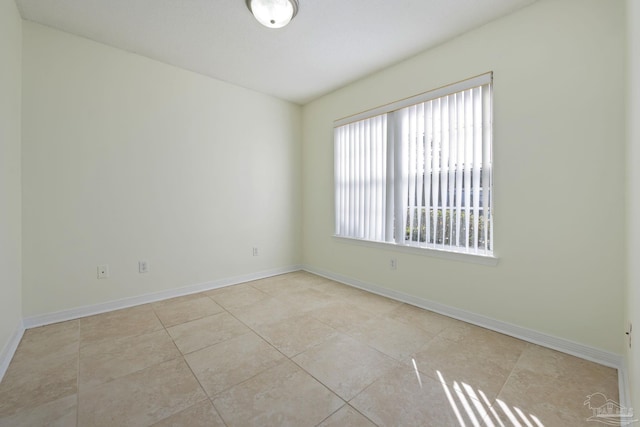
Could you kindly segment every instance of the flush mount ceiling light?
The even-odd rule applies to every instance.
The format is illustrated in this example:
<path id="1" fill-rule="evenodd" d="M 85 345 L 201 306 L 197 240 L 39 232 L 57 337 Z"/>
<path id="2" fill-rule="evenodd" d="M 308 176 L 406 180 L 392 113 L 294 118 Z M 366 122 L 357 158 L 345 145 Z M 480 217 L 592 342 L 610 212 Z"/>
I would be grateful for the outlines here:
<path id="1" fill-rule="evenodd" d="M 298 0 L 246 0 L 247 6 L 258 22 L 267 27 L 272 28 L 282 28 L 288 24 L 298 12 Z"/>

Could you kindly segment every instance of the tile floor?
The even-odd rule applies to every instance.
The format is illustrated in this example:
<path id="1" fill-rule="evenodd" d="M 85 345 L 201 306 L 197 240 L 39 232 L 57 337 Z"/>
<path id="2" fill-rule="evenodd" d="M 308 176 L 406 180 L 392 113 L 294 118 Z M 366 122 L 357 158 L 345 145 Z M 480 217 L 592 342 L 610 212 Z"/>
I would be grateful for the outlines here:
<path id="1" fill-rule="evenodd" d="M 301 271 L 258 281 L 27 330 L 0 387 L 0 426 L 459 426 L 576 426 L 600 424 L 586 421 L 592 412 L 584 403 L 588 395 L 599 392 L 617 401 L 617 374 L 615 370 L 333 282 Z"/>

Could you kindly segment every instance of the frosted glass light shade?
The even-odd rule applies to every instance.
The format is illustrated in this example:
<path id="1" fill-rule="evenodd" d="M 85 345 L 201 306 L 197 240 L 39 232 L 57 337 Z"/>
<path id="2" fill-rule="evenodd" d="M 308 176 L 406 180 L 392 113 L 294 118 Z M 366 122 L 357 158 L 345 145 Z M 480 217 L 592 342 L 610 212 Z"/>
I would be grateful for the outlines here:
<path id="1" fill-rule="evenodd" d="M 272 28 L 281 28 L 287 25 L 297 13 L 298 9 L 298 4 L 297 0 L 246 0 L 247 5 L 250 10 L 258 22 L 267 27 Z"/>

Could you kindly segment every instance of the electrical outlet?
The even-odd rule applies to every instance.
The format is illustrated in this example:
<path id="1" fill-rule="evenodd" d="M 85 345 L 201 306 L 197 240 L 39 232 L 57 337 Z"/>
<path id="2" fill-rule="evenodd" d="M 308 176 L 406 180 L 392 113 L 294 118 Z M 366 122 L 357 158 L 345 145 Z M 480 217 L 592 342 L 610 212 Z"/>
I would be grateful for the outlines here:
<path id="1" fill-rule="evenodd" d="M 397 268 L 397 259 L 393 258 L 391 258 L 390 261 L 389 266 L 391 270 L 396 270 Z"/>
<path id="2" fill-rule="evenodd" d="M 253 247 L 252 252 L 252 253 L 254 257 L 259 255 L 258 248 L 259 247 Z"/>
<path id="3" fill-rule="evenodd" d="M 630 349 L 632 346 L 632 324 L 633 323 L 629 322 L 628 330 L 626 333 L 626 334 L 628 337 L 628 345 Z"/>
<path id="4" fill-rule="evenodd" d="M 109 277 L 109 266 L 107 265 L 101 265 L 97 267 L 97 278 L 100 279 L 105 279 Z"/>
<path id="5" fill-rule="evenodd" d="M 149 271 L 149 265 L 148 261 L 139 261 L 139 273 L 143 274 L 144 273 L 148 273 Z"/>

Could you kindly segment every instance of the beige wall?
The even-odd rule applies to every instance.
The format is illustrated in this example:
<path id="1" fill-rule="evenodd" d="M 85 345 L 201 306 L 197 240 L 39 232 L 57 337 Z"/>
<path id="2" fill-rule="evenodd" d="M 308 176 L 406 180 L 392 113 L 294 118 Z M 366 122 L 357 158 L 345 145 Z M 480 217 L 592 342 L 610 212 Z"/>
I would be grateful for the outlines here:
<path id="1" fill-rule="evenodd" d="M 308 104 L 303 108 L 304 262 L 311 267 L 499 320 L 607 351 L 621 354 L 623 292 L 625 279 L 624 212 L 625 88 L 624 77 L 625 47 L 624 2 L 593 0 L 542 0 L 527 8 L 498 20 Z M 498 266 L 485 266 L 345 243 L 333 237 L 333 163 L 332 120 L 486 72 L 494 70 L 495 252 L 500 259 Z M 398 270 L 388 268 L 390 257 L 398 258 Z"/>
<path id="2" fill-rule="evenodd" d="M 23 28 L 23 269 L 24 316 L 28 317 L 191 285 L 292 266 L 301 262 L 300 129 L 301 107 L 26 21 Z M 109 264 L 111 277 L 98 281 L 96 269 L 99 264 Z M 149 260 L 150 274 L 138 274 L 138 260 Z M 252 246 L 259 247 L 259 256 L 252 257 Z"/>
<path id="3" fill-rule="evenodd" d="M 21 128 L 21 28 L 22 22 L 14 0 L 0 0 L 0 356 L 22 324 L 21 297 L 21 170 L 20 152 Z"/>
<path id="4" fill-rule="evenodd" d="M 629 384 L 631 391 L 631 407 L 635 409 L 636 414 L 640 414 L 640 306 L 640 225 L 637 220 L 640 216 L 640 168 L 640 100 L 640 3 L 635 0 L 627 0 L 628 53 L 628 81 L 629 85 L 628 96 L 627 126 L 628 134 L 628 155 L 627 159 L 628 199 L 627 221 L 628 227 L 627 240 L 628 244 L 627 265 L 628 277 L 626 293 L 626 305 L 627 320 L 632 322 L 635 330 L 631 350 L 625 338 L 625 353 L 629 370 Z"/>

